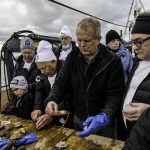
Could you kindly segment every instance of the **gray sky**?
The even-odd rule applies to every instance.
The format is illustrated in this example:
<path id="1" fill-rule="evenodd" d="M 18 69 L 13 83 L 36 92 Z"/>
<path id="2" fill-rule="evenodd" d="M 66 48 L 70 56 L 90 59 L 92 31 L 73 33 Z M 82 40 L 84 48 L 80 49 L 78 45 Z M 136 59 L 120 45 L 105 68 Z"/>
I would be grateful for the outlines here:
<path id="1" fill-rule="evenodd" d="M 61 29 L 64 25 L 68 25 L 71 30 L 75 40 L 75 29 L 78 22 L 82 19 L 87 16 L 63 7 L 48 1 L 49 0 L 0 0 L 0 46 L 15 32 L 22 30 L 31 30 L 37 34 L 51 36 L 58 36 Z M 132 0 L 75 0 L 57 0 L 57 1 L 93 15 L 118 24 L 126 25 L 128 15 Z M 108 24 L 108 23 L 101 22 L 102 24 L 102 36 L 104 42 L 104 37 L 107 31 L 111 29 L 115 29 L 119 32 L 121 29 L 124 30 L 124 28 Z M 146 10 L 150 9 L 150 0 L 142 0 L 143 3 Z"/>

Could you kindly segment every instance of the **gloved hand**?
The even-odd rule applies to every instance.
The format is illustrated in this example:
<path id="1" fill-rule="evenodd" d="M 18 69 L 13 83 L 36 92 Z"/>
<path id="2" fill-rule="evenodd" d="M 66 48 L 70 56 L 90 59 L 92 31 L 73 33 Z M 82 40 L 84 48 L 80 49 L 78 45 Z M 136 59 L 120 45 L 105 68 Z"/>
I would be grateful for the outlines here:
<path id="1" fill-rule="evenodd" d="M 79 132 L 78 137 L 85 137 L 98 131 L 99 130 L 103 129 L 107 126 L 106 125 L 110 123 L 110 118 L 106 115 L 107 114 L 103 112 L 98 115 L 90 117 L 89 116 L 83 124 L 83 128 L 88 127 L 83 131 Z"/>
<path id="2" fill-rule="evenodd" d="M 7 139 L 3 139 L 1 140 L 0 141 L 0 150 L 5 150 L 10 142 L 11 141 Z"/>
<path id="3" fill-rule="evenodd" d="M 15 146 L 18 147 L 21 145 L 24 145 L 29 144 L 35 142 L 39 141 L 38 140 L 38 138 L 32 133 L 16 141 Z"/>

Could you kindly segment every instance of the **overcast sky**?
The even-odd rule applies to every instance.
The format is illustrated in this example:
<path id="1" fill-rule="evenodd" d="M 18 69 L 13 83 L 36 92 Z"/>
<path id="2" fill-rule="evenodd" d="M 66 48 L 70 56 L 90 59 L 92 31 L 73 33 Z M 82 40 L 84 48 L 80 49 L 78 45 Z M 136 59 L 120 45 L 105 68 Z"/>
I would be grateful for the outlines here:
<path id="1" fill-rule="evenodd" d="M 66 8 L 53 3 L 47 0 L 0 0 L 0 45 L 4 43 L 13 33 L 22 30 L 30 30 L 37 34 L 51 36 L 58 36 L 61 29 L 64 25 L 68 25 L 71 30 L 75 40 L 75 29 L 78 22 L 82 19 L 87 16 Z M 57 0 L 57 1 L 93 15 L 118 24 L 126 25 L 128 15 L 132 0 L 75 0 Z M 119 31 L 125 28 L 112 25 L 107 23 L 102 22 L 102 31 L 103 41 L 105 35 L 108 30 L 113 29 Z M 146 10 L 150 9 L 150 0 L 141 0 Z"/>

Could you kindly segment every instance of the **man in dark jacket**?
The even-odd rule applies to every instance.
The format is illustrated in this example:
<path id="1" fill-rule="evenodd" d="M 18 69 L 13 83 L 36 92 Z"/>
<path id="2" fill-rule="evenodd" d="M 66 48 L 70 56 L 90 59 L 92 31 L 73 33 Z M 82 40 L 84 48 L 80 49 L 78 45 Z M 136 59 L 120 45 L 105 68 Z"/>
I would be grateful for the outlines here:
<path id="1" fill-rule="evenodd" d="M 79 137 L 84 137 L 97 132 L 101 135 L 109 137 L 113 137 L 113 127 L 112 129 L 113 120 L 118 110 L 118 106 L 121 102 L 123 92 L 124 88 L 124 80 L 123 69 L 120 58 L 114 54 L 109 51 L 104 45 L 100 44 L 101 37 L 100 26 L 100 22 L 92 18 L 84 18 L 78 25 L 76 30 L 76 34 L 79 47 L 73 51 L 68 55 L 64 64 L 62 68 L 59 73 L 58 77 L 55 82 L 49 96 L 45 102 L 47 104 L 46 111 L 48 115 L 54 116 L 58 115 L 58 104 L 62 99 L 65 93 L 70 91 L 73 98 L 72 100 L 74 115 L 74 128 L 77 130 L 83 130 L 84 126 L 86 129 L 79 133 Z"/>
<path id="2" fill-rule="evenodd" d="M 150 13 L 144 12 L 146 13 L 141 14 L 137 17 L 136 21 L 131 33 L 132 34 L 131 38 L 133 42 L 135 48 L 137 52 L 137 56 L 138 58 L 132 70 L 127 83 L 126 90 L 124 95 L 123 108 L 123 117 L 124 123 L 129 133 L 127 136 L 129 135 L 132 128 L 144 110 L 145 110 L 150 107 L 150 58 L 150 27 L 149 29 L 150 23 Z"/>
<path id="3" fill-rule="evenodd" d="M 15 68 L 14 72 L 13 77 L 19 76 L 21 75 L 25 77 L 29 85 L 29 89 L 32 89 L 33 91 L 33 87 L 36 77 L 41 74 L 39 69 L 37 67 L 35 63 L 35 55 L 36 53 L 33 40 L 30 38 L 26 37 L 22 39 L 20 44 L 21 56 L 19 57 L 15 66 Z"/>
<path id="4" fill-rule="evenodd" d="M 123 149 L 124 150 L 149 150 L 150 148 L 150 108 L 147 109 L 147 110 L 143 112 L 139 119 L 136 123 L 131 132 L 130 136 L 127 140 Z"/>

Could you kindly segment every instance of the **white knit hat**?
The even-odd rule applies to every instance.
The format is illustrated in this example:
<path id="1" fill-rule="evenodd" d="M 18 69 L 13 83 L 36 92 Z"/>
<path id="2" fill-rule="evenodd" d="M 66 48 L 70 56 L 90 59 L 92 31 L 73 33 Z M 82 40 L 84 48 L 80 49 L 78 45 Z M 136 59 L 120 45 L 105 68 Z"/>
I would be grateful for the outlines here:
<path id="1" fill-rule="evenodd" d="M 28 84 L 27 81 L 24 76 L 17 76 L 13 78 L 10 84 L 10 88 L 15 88 L 13 89 L 19 88 L 20 89 L 24 89 L 28 88 Z"/>
<path id="2" fill-rule="evenodd" d="M 70 30 L 66 24 L 61 30 L 60 33 L 59 37 L 60 35 L 60 37 L 64 36 L 68 36 L 72 38 L 72 34 Z"/>
<path id="3" fill-rule="evenodd" d="M 45 62 L 54 60 L 58 60 L 57 59 L 53 52 L 52 47 L 52 45 L 48 42 L 43 40 L 41 41 L 40 41 L 37 49 L 36 60 L 36 62 Z"/>

